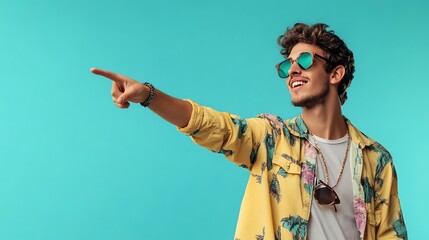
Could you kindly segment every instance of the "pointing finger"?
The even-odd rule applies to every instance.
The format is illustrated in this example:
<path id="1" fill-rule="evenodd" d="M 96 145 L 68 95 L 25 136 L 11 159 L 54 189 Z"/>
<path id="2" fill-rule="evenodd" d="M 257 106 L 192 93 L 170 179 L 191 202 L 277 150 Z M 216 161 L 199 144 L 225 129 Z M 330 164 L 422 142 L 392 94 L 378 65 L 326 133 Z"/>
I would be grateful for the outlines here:
<path id="1" fill-rule="evenodd" d="M 101 69 L 95 68 L 91 68 L 90 71 L 95 74 L 98 75 L 103 76 L 112 80 L 113 81 L 118 82 L 116 83 L 122 82 L 123 76 L 119 74 L 109 71 Z"/>

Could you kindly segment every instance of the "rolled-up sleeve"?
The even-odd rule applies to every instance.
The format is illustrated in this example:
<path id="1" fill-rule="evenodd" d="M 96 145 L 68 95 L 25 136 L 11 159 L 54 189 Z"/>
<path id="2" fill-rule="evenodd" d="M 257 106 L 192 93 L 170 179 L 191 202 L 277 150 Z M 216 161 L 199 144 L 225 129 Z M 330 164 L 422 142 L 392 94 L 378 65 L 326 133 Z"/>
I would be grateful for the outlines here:
<path id="1" fill-rule="evenodd" d="M 266 120 L 258 118 L 243 119 L 236 115 L 225 112 L 220 112 L 211 108 L 202 106 L 190 100 L 186 100 L 191 103 L 193 108 L 190 120 L 187 126 L 183 128 L 178 128 L 178 130 L 190 136 L 194 142 L 212 151 L 224 154 L 230 160 L 240 166 L 250 169 L 254 163 L 257 154 L 264 154 L 259 151 L 264 144 L 264 140 L 267 134 L 272 129 Z"/>

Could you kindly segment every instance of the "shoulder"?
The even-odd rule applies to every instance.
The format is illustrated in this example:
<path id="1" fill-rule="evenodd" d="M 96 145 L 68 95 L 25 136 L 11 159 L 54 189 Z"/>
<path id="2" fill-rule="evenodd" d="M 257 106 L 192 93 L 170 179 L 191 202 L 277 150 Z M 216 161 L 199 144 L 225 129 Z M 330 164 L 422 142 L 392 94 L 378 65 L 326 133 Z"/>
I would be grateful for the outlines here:
<path id="1" fill-rule="evenodd" d="M 367 150 L 370 154 L 379 157 L 377 156 L 382 156 L 387 158 L 391 158 L 391 154 L 390 153 L 382 144 L 371 138 L 357 128 L 353 125 L 347 120 L 348 125 L 349 133 L 351 136 L 353 141 L 359 145 L 365 150 Z"/>
<path id="2" fill-rule="evenodd" d="M 383 145 L 378 142 L 373 140 L 373 143 L 369 146 L 368 147 L 369 150 L 375 153 L 380 156 L 386 157 L 391 159 L 392 157 L 390 153 Z"/>
<path id="3" fill-rule="evenodd" d="M 280 117 L 275 115 L 269 114 L 261 114 L 257 117 L 265 119 L 269 122 L 272 127 L 278 131 L 283 131 L 286 136 L 287 134 L 287 137 L 291 137 L 291 136 L 303 138 L 307 137 L 308 133 L 307 127 L 306 126 L 303 120 L 301 115 L 296 116 L 295 118 L 284 120 Z"/>
<path id="4" fill-rule="evenodd" d="M 362 141 L 358 144 L 364 145 L 362 150 L 364 153 L 364 161 L 372 166 L 371 168 L 375 169 L 375 179 L 381 187 L 382 183 L 381 176 L 385 173 L 389 172 L 396 176 L 393 164 L 392 156 L 388 150 L 380 143 L 374 140 L 355 128 L 355 133 L 350 132 L 352 139 L 354 134 L 358 136 L 358 141 Z"/>
<path id="5" fill-rule="evenodd" d="M 279 130 L 283 129 L 284 125 L 285 125 L 282 118 L 276 115 L 264 113 L 257 115 L 257 118 L 266 120 L 273 129 Z"/>

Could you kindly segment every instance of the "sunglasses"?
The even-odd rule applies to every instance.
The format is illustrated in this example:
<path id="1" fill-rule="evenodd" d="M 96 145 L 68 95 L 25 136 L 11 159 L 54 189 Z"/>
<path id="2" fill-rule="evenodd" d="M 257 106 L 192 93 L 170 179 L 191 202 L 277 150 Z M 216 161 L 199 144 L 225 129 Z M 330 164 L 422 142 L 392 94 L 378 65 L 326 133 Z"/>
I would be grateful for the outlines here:
<path id="1" fill-rule="evenodd" d="M 316 200 L 319 205 L 324 205 L 333 206 L 336 213 L 337 211 L 336 207 L 335 205 L 340 203 L 340 200 L 334 189 L 330 187 L 322 181 L 318 179 L 318 183 L 316 186 L 314 191 L 314 195 Z"/>
<path id="2" fill-rule="evenodd" d="M 278 72 L 279 77 L 282 78 L 287 78 L 289 75 L 289 71 L 291 67 L 294 62 L 297 62 L 298 66 L 303 70 L 307 70 L 308 69 L 312 66 L 314 61 L 314 57 L 317 57 L 326 61 L 328 61 L 328 59 L 317 54 L 313 54 L 309 52 L 302 52 L 298 57 L 296 60 L 289 58 L 276 65 L 276 68 Z"/>

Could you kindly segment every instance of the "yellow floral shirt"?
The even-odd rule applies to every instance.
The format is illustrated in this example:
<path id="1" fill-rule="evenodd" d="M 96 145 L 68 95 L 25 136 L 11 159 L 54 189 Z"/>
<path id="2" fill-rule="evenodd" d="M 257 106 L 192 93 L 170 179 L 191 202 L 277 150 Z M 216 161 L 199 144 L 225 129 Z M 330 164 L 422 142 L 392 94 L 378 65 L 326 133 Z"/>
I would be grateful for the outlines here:
<path id="1" fill-rule="evenodd" d="M 235 240 L 260 239 L 272 240 L 289 239 L 306 239 L 313 193 L 316 161 L 316 148 L 308 141 L 308 132 L 305 124 L 300 116 L 293 119 L 284 121 L 279 117 L 267 114 L 261 114 L 257 118 L 243 119 L 233 114 L 216 111 L 210 108 L 201 106 L 189 100 L 193 106 L 193 112 L 188 126 L 178 129 L 191 136 L 192 140 L 198 144 L 216 152 L 224 154 L 229 160 L 250 171 L 249 179 L 241 207 L 235 235 Z M 378 143 L 367 137 L 356 128 L 346 119 L 348 130 L 352 140 L 350 150 L 355 216 L 357 226 L 361 239 L 407 239 L 407 233 L 398 197 L 396 172 L 389 152 Z"/>

